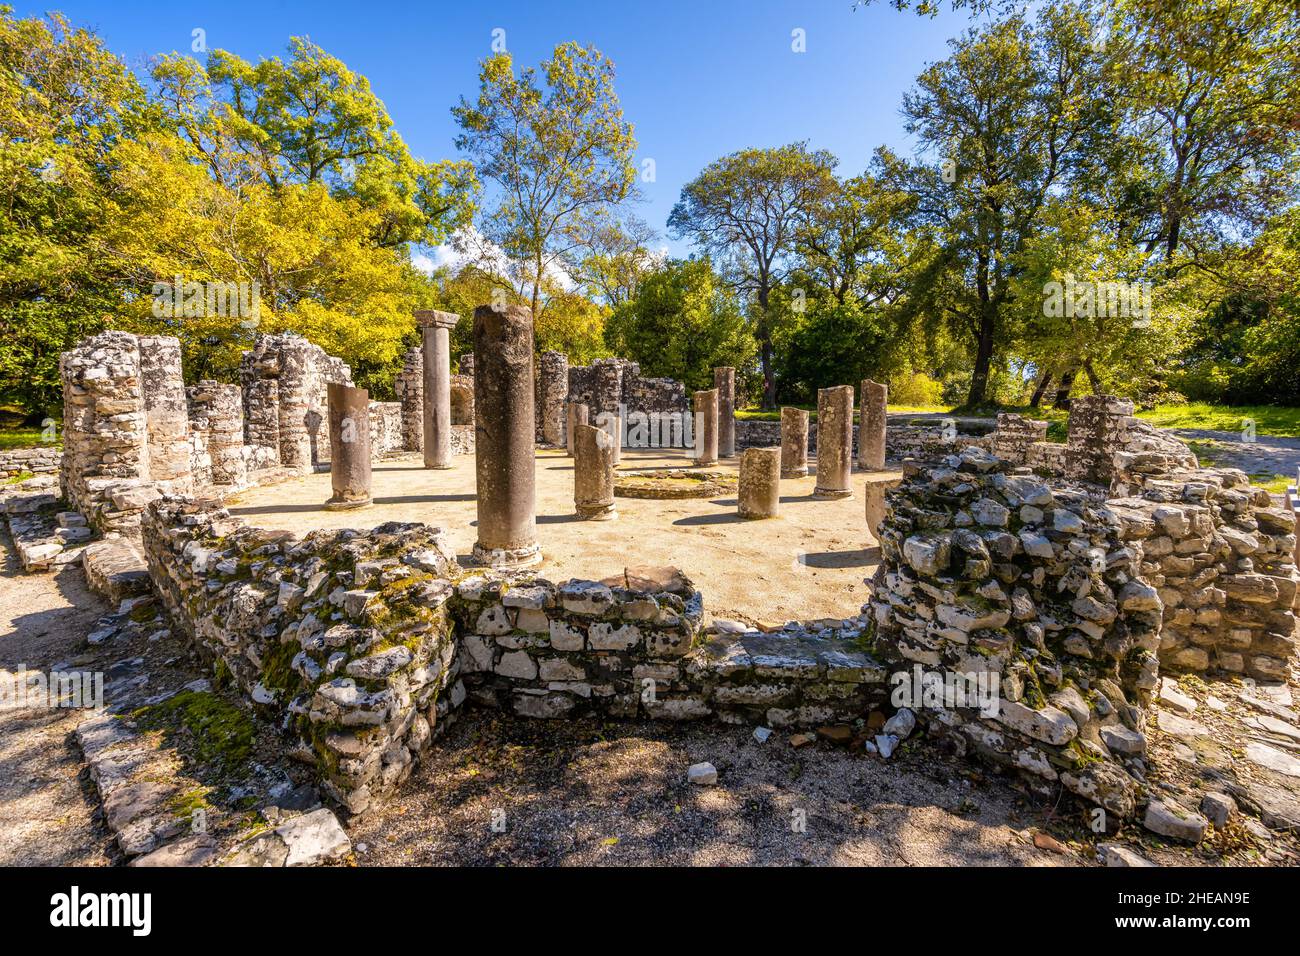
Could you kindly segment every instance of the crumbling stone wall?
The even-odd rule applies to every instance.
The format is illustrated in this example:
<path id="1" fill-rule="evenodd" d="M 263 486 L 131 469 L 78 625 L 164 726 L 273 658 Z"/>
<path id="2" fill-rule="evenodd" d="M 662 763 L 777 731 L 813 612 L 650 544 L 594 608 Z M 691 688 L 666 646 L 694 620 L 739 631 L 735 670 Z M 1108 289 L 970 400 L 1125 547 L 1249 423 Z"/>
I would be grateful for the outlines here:
<path id="1" fill-rule="evenodd" d="M 156 443 L 150 443 L 148 403 L 165 410 L 172 398 L 171 376 L 165 375 L 155 360 L 150 362 L 150 388 L 158 397 L 147 399 L 139 338 L 128 333 L 111 331 L 94 336 L 61 355 L 60 366 L 64 397 L 64 454 L 61 465 L 62 495 L 100 531 L 137 532 L 141 508 L 158 493 L 153 481 L 151 454 L 157 450 L 162 481 L 183 490 L 190 482 L 188 433 L 183 444 L 174 442 L 174 424 L 165 413 L 159 423 Z M 177 364 L 171 372 L 179 382 L 180 369 Z M 177 459 L 178 447 L 184 457 L 183 469 Z M 156 359 L 159 350 L 150 349 L 151 356 Z"/>
<path id="2" fill-rule="evenodd" d="M 54 445 L 23 448 L 18 448 L 0 451 L 0 481 L 28 474 L 56 474 L 60 471 L 63 451 Z"/>
<path id="3" fill-rule="evenodd" d="M 232 680 L 269 716 L 283 720 L 299 739 L 298 750 L 317 765 L 326 793 L 352 813 L 361 813 L 410 774 L 416 758 L 445 724 L 465 693 L 456 683 L 456 653 L 446 604 L 453 591 L 447 580 L 455 558 L 440 532 L 427 526 L 389 523 L 368 531 L 318 531 L 299 539 L 287 533 L 252 528 L 210 503 L 170 498 L 155 502 L 143 524 L 143 542 L 151 578 L 174 624 L 213 665 L 218 676 Z"/>
<path id="4" fill-rule="evenodd" d="M 244 392 L 247 443 L 274 450 L 274 464 L 304 473 L 329 460 L 326 385 L 332 382 L 351 385 L 351 372 L 347 365 L 298 334 L 258 335 L 253 348 L 241 358 L 241 382 Z"/>
<path id="5" fill-rule="evenodd" d="M 194 440 L 194 468 L 196 485 L 226 488 L 241 488 L 247 486 L 252 456 L 251 449 L 244 445 L 244 428 L 242 393 L 238 385 L 202 380 L 187 389 L 190 425 Z"/>
<path id="6" fill-rule="evenodd" d="M 402 453 L 404 449 L 402 406 L 400 402 L 384 402 L 370 401 L 369 406 L 369 432 L 371 454 L 374 458 Z"/>
<path id="7" fill-rule="evenodd" d="M 565 412 L 569 386 L 568 361 L 566 354 L 556 351 L 547 351 L 538 356 L 535 380 L 535 396 L 536 442 L 554 446 L 564 444 Z"/>
<path id="8" fill-rule="evenodd" d="M 1202 672 L 1213 668 L 1268 681 L 1287 681 L 1289 661 L 1295 656 L 1296 569 L 1294 565 L 1295 515 L 1274 500 L 1266 490 L 1250 486 L 1248 477 L 1237 469 L 1204 469 L 1146 481 L 1139 496 L 1110 498 L 1106 506 L 1122 520 L 1124 540 L 1140 544 L 1140 577 L 1159 590 L 1163 611 L 1159 656 L 1162 667 L 1170 670 Z"/>
<path id="9" fill-rule="evenodd" d="M 668 414 L 672 413 L 687 414 L 690 409 L 684 384 L 668 378 L 642 377 L 639 364 L 626 359 L 609 358 L 596 360 L 589 367 L 573 366 L 568 369 L 568 400 L 588 405 L 590 422 L 595 423 L 598 414 L 619 414 L 621 404 L 629 412 Z"/>
<path id="10" fill-rule="evenodd" d="M 997 674 L 998 696 L 994 715 L 948 701 L 916 711 L 934 729 L 1004 766 L 1017 768 L 1042 785 L 1057 784 L 1124 817 L 1135 811 L 1142 773 L 1144 715 L 1157 681 L 1162 602 L 1158 589 L 1140 579 L 1142 553 L 1100 497 L 1079 486 L 1044 482 L 975 447 L 919 470 L 887 495 L 889 509 L 880 531 L 882 562 L 871 584 L 876 650 L 887 660 L 909 668 L 915 665 L 952 684 Z"/>
<path id="11" fill-rule="evenodd" d="M 906 458 L 929 460 L 958 451 L 970 445 L 981 444 L 982 439 L 975 434 L 959 432 L 955 427 L 950 428 L 940 420 L 930 424 L 891 424 L 886 426 L 886 457 L 888 461 L 899 462 Z M 736 441 L 738 449 L 780 446 L 780 422 L 741 419 L 736 421 Z M 809 428 L 808 449 L 811 455 L 816 453 L 816 425 Z M 858 446 L 858 425 L 852 427 L 854 455 Z"/>
<path id="12" fill-rule="evenodd" d="M 395 391 L 401 406 L 401 430 L 403 451 L 423 452 L 423 348 L 416 347 L 408 350 L 405 355 L 402 368 L 395 378 Z"/>

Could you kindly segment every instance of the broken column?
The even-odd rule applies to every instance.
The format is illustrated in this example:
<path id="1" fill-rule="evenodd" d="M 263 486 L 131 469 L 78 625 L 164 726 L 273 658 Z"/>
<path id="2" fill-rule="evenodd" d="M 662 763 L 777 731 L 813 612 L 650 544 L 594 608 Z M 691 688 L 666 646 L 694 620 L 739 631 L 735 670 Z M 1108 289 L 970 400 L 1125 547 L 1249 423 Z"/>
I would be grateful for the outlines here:
<path id="1" fill-rule="evenodd" d="M 364 507 L 371 503 L 371 466 L 369 412 L 369 395 L 366 389 L 331 382 L 327 384 L 331 482 L 333 494 L 324 507 L 330 510 L 343 510 Z"/>
<path id="2" fill-rule="evenodd" d="M 782 407 L 780 423 L 781 433 L 781 478 L 796 478 L 805 477 L 808 473 L 808 455 L 809 415 L 806 410 L 792 407 Z"/>
<path id="3" fill-rule="evenodd" d="M 499 567 L 527 565 L 541 561 L 541 551 L 536 538 L 534 445 L 533 320 L 531 309 L 511 304 L 500 311 L 485 305 L 475 309 L 473 324 L 477 515 L 478 538 L 472 554 L 477 564 Z"/>
<path id="4" fill-rule="evenodd" d="M 699 466 L 716 464 L 718 457 L 718 389 L 694 392 L 695 435 L 694 433 L 695 464 Z"/>
<path id="5" fill-rule="evenodd" d="M 187 399 L 182 373 L 182 355 L 179 339 L 169 336 L 142 336 L 138 341 L 144 406 L 146 414 L 149 451 L 149 478 L 157 483 L 160 491 L 186 495 L 192 491 L 191 454 L 192 450 Z"/>
<path id="6" fill-rule="evenodd" d="M 459 315 L 433 310 L 425 310 L 414 313 L 423 333 L 423 451 L 425 468 L 446 469 L 451 467 L 450 357 L 449 331 L 459 322 Z"/>
<path id="7" fill-rule="evenodd" d="M 409 452 L 421 452 L 423 448 L 423 418 L 424 414 L 423 391 L 423 371 L 422 348 L 414 347 L 406 352 L 402 368 L 395 378 L 395 392 L 401 405 L 402 449 Z"/>
<path id="8" fill-rule="evenodd" d="M 622 440 L 622 421 L 618 415 L 612 412 L 601 412 L 596 418 L 594 425 L 599 428 L 606 434 L 611 446 L 613 465 L 618 466 L 621 460 Z"/>
<path id="9" fill-rule="evenodd" d="M 538 360 L 538 375 L 536 393 L 537 439 L 539 443 L 551 446 L 567 445 L 563 438 L 568 390 L 568 358 L 563 352 L 548 351 L 541 354 Z"/>
<path id="10" fill-rule="evenodd" d="M 860 421 L 858 436 L 858 464 L 862 470 L 879 471 L 885 468 L 886 417 L 888 386 L 865 378 L 861 384 L 861 398 Z"/>
<path id="11" fill-rule="evenodd" d="M 1071 400 L 1069 416 L 1065 458 L 1065 473 L 1073 479 L 1109 485 L 1116 476 L 1115 454 L 1124 446 L 1127 430 L 1127 421 L 1133 414 L 1133 401 L 1105 395 L 1090 395 Z"/>
<path id="12" fill-rule="evenodd" d="M 247 458 L 244 451 L 243 433 L 244 429 L 242 397 L 240 386 L 204 379 L 188 389 L 191 421 L 196 430 L 201 429 L 206 438 L 211 484 L 241 486 L 247 484 Z"/>
<path id="13" fill-rule="evenodd" d="M 851 492 L 853 393 L 853 386 L 838 386 L 818 390 L 817 454 L 816 483 L 813 493 L 815 498 L 838 499 L 853 497 Z"/>
<path id="14" fill-rule="evenodd" d="M 780 490 L 781 448 L 748 448 L 741 454 L 738 494 L 738 513 L 742 518 L 757 519 L 776 517 L 779 511 Z"/>
<path id="15" fill-rule="evenodd" d="M 584 424 L 577 426 L 574 436 L 574 497 L 576 515 L 585 520 L 609 520 L 617 517 L 614 500 L 614 443 L 606 432 L 594 426 Z"/>
<path id="16" fill-rule="evenodd" d="M 588 424 L 589 410 L 586 404 L 570 401 L 567 404 L 566 429 L 566 448 L 569 455 L 574 456 L 574 438 L 577 428 Z"/>
<path id="17" fill-rule="evenodd" d="M 736 453 L 735 444 L 735 369 L 730 367 L 719 367 L 714 369 L 715 388 L 718 393 L 718 455 L 722 458 L 734 457 Z"/>

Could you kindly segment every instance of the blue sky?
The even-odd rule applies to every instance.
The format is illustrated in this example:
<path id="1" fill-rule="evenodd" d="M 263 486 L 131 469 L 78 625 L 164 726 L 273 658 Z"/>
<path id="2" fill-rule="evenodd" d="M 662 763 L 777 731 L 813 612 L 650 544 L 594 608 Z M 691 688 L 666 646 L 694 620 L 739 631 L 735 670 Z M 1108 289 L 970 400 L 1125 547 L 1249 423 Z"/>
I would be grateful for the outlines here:
<path id="1" fill-rule="evenodd" d="M 639 160 L 655 160 L 656 182 L 643 184 L 646 201 L 638 212 L 661 232 L 682 186 L 710 161 L 744 146 L 773 146 L 804 139 L 839 156 L 841 174 L 861 172 L 878 144 L 910 150 L 898 113 L 902 97 L 924 65 L 946 56 L 946 40 L 972 26 L 966 14 L 945 13 L 932 20 L 894 11 L 885 0 L 855 11 L 851 0 L 665 0 L 661 2 L 480 0 L 424 3 L 250 0 L 215 3 L 49 0 L 38 3 L 10 0 L 21 16 L 58 8 L 79 25 L 93 28 L 126 62 L 143 69 L 151 56 L 172 51 L 189 52 L 194 28 L 205 30 L 208 49 L 225 48 L 249 60 L 284 54 L 289 36 L 305 35 L 367 77 L 414 154 L 430 160 L 455 156 L 455 125 L 448 110 L 460 96 L 476 92 L 478 62 L 491 52 L 492 30 L 500 28 L 516 64 L 535 65 L 562 40 L 595 44 L 617 64 L 617 88 L 626 117 L 635 125 Z M 792 30 L 805 30 L 806 53 L 792 52 Z M 664 239 L 673 254 L 685 254 L 687 245 Z"/>

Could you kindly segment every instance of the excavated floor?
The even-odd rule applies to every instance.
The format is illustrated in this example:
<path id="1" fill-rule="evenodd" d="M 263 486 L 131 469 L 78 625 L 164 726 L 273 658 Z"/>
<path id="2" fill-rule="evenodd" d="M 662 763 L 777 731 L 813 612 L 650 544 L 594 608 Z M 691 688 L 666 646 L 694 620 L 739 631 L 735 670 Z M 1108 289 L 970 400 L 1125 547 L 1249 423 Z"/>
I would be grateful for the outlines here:
<path id="1" fill-rule="evenodd" d="M 600 580 L 633 565 L 678 566 L 704 594 L 706 612 L 715 617 L 778 624 L 790 619 L 845 618 L 857 615 L 868 594 L 863 580 L 872 574 L 880 556 L 866 528 L 862 489 L 868 480 L 898 479 L 898 472 L 853 473 L 854 498 L 835 501 L 813 499 L 816 476 L 781 481 L 781 516 L 753 522 L 737 517 L 735 492 L 709 499 L 651 500 L 616 498 L 617 521 L 580 521 L 573 513 L 573 461 L 560 450 L 540 449 L 536 459 L 538 534 L 545 558 L 538 572 L 558 582 L 573 577 Z M 389 521 L 421 521 L 447 530 L 457 551 L 466 561 L 475 540 L 476 503 L 473 455 L 456 456 L 451 470 L 426 471 L 416 455 L 376 463 L 372 481 L 373 506 L 362 511 L 330 512 L 321 507 L 331 492 L 328 472 L 247 491 L 229 501 L 231 512 L 257 525 L 305 533 L 315 528 L 371 527 Z M 624 451 L 620 470 L 681 469 L 691 463 L 679 453 Z M 705 469 L 736 474 L 738 458 Z"/>

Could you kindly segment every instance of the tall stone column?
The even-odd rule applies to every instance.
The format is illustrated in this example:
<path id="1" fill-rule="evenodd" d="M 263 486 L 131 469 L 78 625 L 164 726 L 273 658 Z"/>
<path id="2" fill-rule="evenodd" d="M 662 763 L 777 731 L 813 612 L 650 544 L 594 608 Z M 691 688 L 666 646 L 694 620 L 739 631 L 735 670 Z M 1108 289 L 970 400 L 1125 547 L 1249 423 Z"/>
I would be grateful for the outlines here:
<path id="1" fill-rule="evenodd" d="M 332 382 L 327 384 L 328 418 L 331 481 L 333 494 L 324 506 L 329 510 L 346 510 L 364 507 L 371 503 L 371 464 L 368 390 Z"/>
<path id="2" fill-rule="evenodd" d="M 574 456 L 574 437 L 579 426 L 588 425 L 589 411 L 587 404 L 570 401 L 566 407 L 566 448 L 569 455 Z"/>
<path id="3" fill-rule="evenodd" d="M 719 367 L 714 369 L 715 388 L 719 393 L 718 406 L 719 427 L 718 432 L 718 455 L 722 458 L 734 457 L 736 453 L 735 440 L 735 369 L 730 367 Z"/>
<path id="4" fill-rule="evenodd" d="M 695 435 L 695 465 L 716 465 L 718 458 L 718 389 L 694 392 Z"/>
<path id="5" fill-rule="evenodd" d="M 613 465 L 617 467 L 620 463 L 623 437 L 622 432 L 622 419 L 614 412 L 602 412 L 596 418 L 595 425 L 605 432 L 611 445 Z"/>
<path id="6" fill-rule="evenodd" d="M 536 563 L 543 557 L 536 538 L 534 441 L 533 316 L 527 307 L 512 305 L 499 312 L 490 306 L 477 307 L 473 316 L 477 516 L 478 539 L 472 551 L 477 564 L 499 567 L 514 567 Z"/>
<path id="7" fill-rule="evenodd" d="M 861 382 L 861 398 L 860 421 L 858 436 L 858 464 L 862 470 L 883 471 L 885 463 L 886 419 L 888 386 L 866 379 Z"/>
<path id="8" fill-rule="evenodd" d="M 796 478 L 805 477 L 808 473 L 808 455 L 809 415 L 807 411 L 792 407 L 781 407 L 781 478 Z"/>
<path id="9" fill-rule="evenodd" d="M 575 512 L 583 520 L 609 520 L 617 517 L 614 499 L 614 443 L 605 431 L 592 425 L 578 425 L 574 437 Z"/>
<path id="10" fill-rule="evenodd" d="M 549 351 L 541 354 L 538 360 L 538 376 L 536 392 L 537 439 L 540 443 L 551 446 L 558 446 L 563 443 L 563 432 L 566 411 L 565 406 L 568 393 L 568 358 L 563 352 Z"/>
<path id="11" fill-rule="evenodd" d="M 852 442 L 853 386 L 837 386 L 818 391 L 817 456 L 816 483 L 813 494 L 815 498 L 830 499 L 851 498 Z"/>
<path id="12" fill-rule="evenodd" d="M 757 519 L 776 517 L 779 513 L 780 489 L 781 448 L 747 448 L 741 455 L 738 494 L 738 513 L 742 518 Z"/>
<path id="13" fill-rule="evenodd" d="M 449 332 L 459 321 L 459 315 L 433 310 L 415 312 L 416 319 L 423 331 L 423 452 L 425 469 L 446 469 L 451 467 L 450 357 Z"/>

